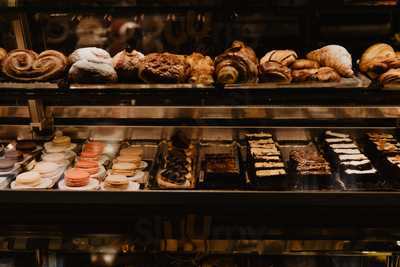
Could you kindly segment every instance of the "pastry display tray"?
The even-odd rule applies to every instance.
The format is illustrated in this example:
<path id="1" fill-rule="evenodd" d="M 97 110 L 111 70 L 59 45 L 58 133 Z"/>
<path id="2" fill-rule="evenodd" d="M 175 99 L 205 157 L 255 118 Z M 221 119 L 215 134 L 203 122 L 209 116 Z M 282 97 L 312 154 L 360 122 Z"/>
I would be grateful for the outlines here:
<path id="1" fill-rule="evenodd" d="M 219 189 L 217 188 L 226 189 L 237 189 L 244 186 L 246 182 L 244 175 L 245 171 L 239 144 L 233 140 L 233 142 L 227 141 L 226 142 L 220 141 L 214 141 L 206 142 L 202 141 L 204 142 L 200 142 L 199 154 L 198 169 L 199 171 L 197 188 L 202 189 Z M 234 166 L 230 172 L 209 172 L 207 169 L 207 155 L 212 155 L 228 155 L 234 159 Z"/>
<path id="2" fill-rule="evenodd" d="M 168 149 L 170 144 L 168 141 L 161 141 L 159 145 L 157 153 L 154 161 L 152 165 L 150 170 L 149 177 L 148 189 L 155 190 L 192 190 L 196 188 L 198 177 L 199 171 L 198 169 L 199 165 L 198 160 L 199 162 L 199 143 L 192 141 L 191 144 L 193 147 L 192 164 L 192 168 L 189 172 L 191 176 L 190 184 L 184 188 L 183 186 L 179 186 L 172 188 L 164 188 L 159 185 L 158 180 L 161 179 L 161 173 L 164 169 L 166 162 L 166 158 L 168 153 Z"/>

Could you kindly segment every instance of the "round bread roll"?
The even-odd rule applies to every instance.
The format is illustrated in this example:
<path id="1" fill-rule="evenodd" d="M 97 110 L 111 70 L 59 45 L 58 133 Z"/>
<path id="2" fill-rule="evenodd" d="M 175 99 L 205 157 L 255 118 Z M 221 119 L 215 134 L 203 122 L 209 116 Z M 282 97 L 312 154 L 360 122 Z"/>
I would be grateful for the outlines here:
<path id="1" fill-rule="evenodd" d="M 133 49 L 130 53 L 124 50 L 115 55 L 112 60 L 113 66 L 117 73 L 120 81 L 135 82 L 140 81 L 138 74 L 139 70 L 139 65 L 142 59 L 143 60 L 145 56 L 141 53 Z"/>
<path id="2" fill-rule="evenodd" d="M 73 82 L 84 83 L 92 83 L 109 82 L 113 82 L 117 81 L 117 74 L 112 66 L 108 64 L 95 62 L 85 60 L 81 60 L 72 65 L 69 72 L 69 80 Z"/>
<path id="3" fill-rule="evenodd" d="M 109 53 L 106 51 L 102 49 L 94 47 L 87 47 L 85 48 L 80 48 L 74 51 L 69 57 L 69 61 L 73 64 L 74 64 L 79 61 L 84 60 L 85 60 L 96 63 L 102 63 L 110 65 L 112 65 L 112 59 Z"/>

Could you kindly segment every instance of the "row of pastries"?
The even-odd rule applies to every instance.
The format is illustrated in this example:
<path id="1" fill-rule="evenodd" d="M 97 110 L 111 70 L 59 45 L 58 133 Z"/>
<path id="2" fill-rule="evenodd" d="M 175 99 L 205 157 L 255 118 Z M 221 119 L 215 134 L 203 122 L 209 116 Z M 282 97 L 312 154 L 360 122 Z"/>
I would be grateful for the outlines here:
<path id="1" fill-rule="evenodd" d="M 124 82 L 139 83 L 191 83 L 209 85 L 216 83 L 222 84 L 266 82 L 302 82 L 306 81 L 337 82 L 343 77 L 349 78 L 354 76 L 352 55 L 343 47 L 338 45 L 328 45 L 308 53 L 302 58 L 293 50 L 273 50 L 268 52 L 259 60 L 252 48 L 239 41 L 235 41 L 228 49 L 213 59 L 208 56 L 197 53 L 189 55 L 180 55 L 169 53 L 153 53 L 145 55 L 136 50 L 119 52 L 113 57 L 105 50 L 93 47 L 79 48 L 68 56 L 54 50 L 47 50 L 39 54 L 31 50 L 21 49 L 7 51 L 0 49 L 1 72 L 4 79 L 20 82 L 42 82 L 63 79 L 67 74 L 69 82 L 84 83 Z M 378 78 L 382 83 L 393 82 L 398 82 L 400 78 L 400 57 L 391 46 L 384 44 L 376 44 L 365 51 L 361 58 L 359 63 L 361 71 L 374 79 Z"/>

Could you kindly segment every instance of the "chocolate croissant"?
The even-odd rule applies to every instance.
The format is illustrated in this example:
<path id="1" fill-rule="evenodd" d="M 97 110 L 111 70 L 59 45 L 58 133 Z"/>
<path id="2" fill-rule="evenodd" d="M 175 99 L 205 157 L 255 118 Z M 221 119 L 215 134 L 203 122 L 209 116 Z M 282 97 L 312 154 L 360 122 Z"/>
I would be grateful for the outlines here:
<path id="1" fill-rule="evenodd" d="M 263 82 L 291 82 L 292 78 L 290 69 L 288 67 L 277 62 L 262 62 L 264 63 L 260 63 L 259 67 L 260 81 Z"/>
<path id="2" fill-rule="evenodd" d="M 375 79 L 381 74 L 387 71 L 390 67 L 397 67 L 396 58 L 398 58 L 394 50 L 390 45 L 383 43 L 379 43 L 371 46 L 362 54 L 359 64 L 360 69 L 362 72 L 367 74 L 370 78 Z M 400 60 L 397 60 L 399 63 Z"/>
<path id="3" fill-rule="evenodd" d="M 65 72 L 68 65 L 68 59 L 60 52 L 52 50 L 46 50 L 38 55 L 38 54 L 31 50 L 18 49 L 10 52 L 2 62 L 2 71 L 4 75 L 13 80 L 22 82 L 45 81 L 60 78 Z"/>
<path id="4" fill-rule="evenodd" d="M 394 68 L 395 69 L 391 69 L 383 74 L 379 77 L 379 82 L 383 85 L 393 83 L 400 83 L 400 69 Z"/>
<path id="5" fill-rule="evenodd" d="M 269 52 L 262 58 L 261 57 L 260 63 L 261 65 L 266 62 L 276 62 L 281 64 L 284 66 L 288 66 L 292 64 L 298 57 L 295 51 L 291 50 L 273 50 Z"/>
<path id="6" fill-rule="evenodd" d="M 337 45 L 329 45 L 313 51 L 307 54 L 307 59 L 313 60 L 318 62 L 322 66 L 330 67 L 337 71 L 341 75 L 344 77 L 351 77 L 355 74 L 352 69 L 352 58 L 348 51 L 344 47 Z"/>
<path id="7" fill-rule="evenodd" d="M 251 48 L 247 46 L 241 41 L 235 41 L 230 48 L 216 58 L 214 63 L 217 82 L 221 84 L 231 84 L 235 83 L 256 82 L 258 74 L 258 67 L 257 69 L 258 61 L 255 52 Z"/>
<path id="8" fill-rule="evenodd" d="M 187 60 L 187 61 L 191 68 L 191 71 L 189 81 L 191 83 L 199 84 L 210 85 L 214 83 L 213 75 L 214 71 L 214 64 L 212 59 L 199 53 L 193 53 L 185 59 Z"/>

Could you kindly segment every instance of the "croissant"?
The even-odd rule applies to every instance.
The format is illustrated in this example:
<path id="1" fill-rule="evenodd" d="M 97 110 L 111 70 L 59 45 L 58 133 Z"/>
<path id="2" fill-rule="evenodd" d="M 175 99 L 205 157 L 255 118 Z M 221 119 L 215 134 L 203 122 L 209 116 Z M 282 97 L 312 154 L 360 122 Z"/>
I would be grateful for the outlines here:
<path id="1" fill-rule="evenodd" d="M 192 53 L 192 55 L 188 56 L 186 59 L 191 68 L 190 79 L 189 77 L 189 82 L 193 83 L 198 84 L 210 85 L 214 83 L 213 75 L 214 71 L 214 64 L 212 59 L 199 53 Z"/>
<path id="2" fill-rule="evenodd" d="M 327 67 L 323 67 L 321 68 L 308 69 L 294 70 L 292 71 L 292 75 L 293 81 L 297 82 L 310 81 L 331 82 L 340 81 L 341 77 L 333 68 Z"/>
<path id="3" fill-rule="evenodd" d="M 341 80 L 341 76 L 332 68 L 328 67 L 323 67 L 318 69 L 317 73 L 313 75 L 313 79 L 314 79 L 321 82 L 336 82 Z"/>
<path id="4" fill-rule="evenodd" d="M 64 73 L 68 65 L 68 59 L 60 52 L 53 50 L 47 50 L 38 55 L 38 54 L 31 50 L 17 49 L 10 52 L 2 62 L 2 72 L 8 77 L 14 80 L 27 82 L 34 81 L 47 81 L 53 79 L 60 78 Z"/>
<path id="5" fill-rule="evenodd" d="M 383 43 L 379 43 L 371 46 L 362 54 L 359 64 L 360 70 L 364 73 L 366 73 L 370 78 L 374 79 L 378 77 L 382 73 L 388 70 L 392 66 L 390 65 L 396 66 L 395 57 L 396 59 L 396 54 L 394 50 L 390 45 Z"/>
<path id="6" fill-rule="evenodd" d="M 7 51 L 5 49 L 1 48 L 0 49 L 0 63 L 5 59 L 7 55 Z"/>
<path id="7" fill-rule="evenodd" d="M 345 77 L 351 77 L 355 74 L 352 69 L 352 58 L 348 51 L 344 47 L 337 45 L 329 45 L 313 51 L 307 54 L 307 59 L 314 60 L 318 62 L 322 66 L 330 67 L 334 69 L 341 75 Z"/>
<path id="8" fill-rule="evenodd" d="M 239 83 L 246 82 L 256 82 L 258 74 L 258 61 L 255 52 L 251 48 L 246 46 L 243 42 L 235 41 L 230 48 L 216 58 L 214 64 L 215 68 L 215 72 L 218 83 L 225 84 Z"/>
<path id="9" fill-rule="evenodd" d="M 312 60 L 304 59 L 298 59 L 294 61 L 293 64 L 290 65 L 290 68 L 294 70 L 299 69 L 313 69 L 318 68 L 320 67 L 318 63 L 318 62 Z"/>
<path id="10" fill-rule="evenodd" d="M 395 83 L 400 83 L 400 69 L 390 69 L 390 70 L 381 75 L 379 79 L 379 82 L 384 85 L 384 84 Z"/>
<path id="11" fill-rule="evenodd" d="M 290 83 L 292 79 L 290 70 L 288 67 L 276 62 L 263 62 L 265 63 L 259 65 L 260 79 L 260 81 L 265 82 L 288 82 Z"/>
<path id="12" fill-rule="evenodd" d="M 284 66 L 288 66 L 292 64 L 297 58 L 298 57 L 295 51 L 291 50 L 273 50 L 269 52 L 260 60 L 260 64 L 262 64 L 266 62 L 277 62 L 283 65 Z"/>

